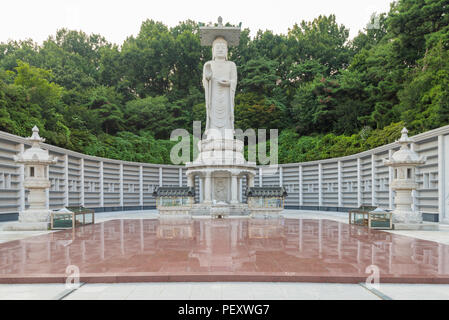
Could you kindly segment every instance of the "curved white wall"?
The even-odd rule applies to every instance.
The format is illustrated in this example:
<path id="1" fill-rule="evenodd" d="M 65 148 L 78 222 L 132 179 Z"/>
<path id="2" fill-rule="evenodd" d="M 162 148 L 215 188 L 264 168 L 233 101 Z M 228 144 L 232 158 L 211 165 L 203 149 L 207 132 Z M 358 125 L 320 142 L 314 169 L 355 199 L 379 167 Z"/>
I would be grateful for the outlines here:
<path id="1" fill-rule="evenodd" d="M 60 160 L 58 164 L 50 167 L 49 174 L 52 186 L 48 193 L 48 208 L 56 209 L 68 205 L 83 205 L 87 207 L 111 210 L 153 208 L 155 203 L 152 193 L 155 186 L 164 185 L 187 185 L 184 166 L 159 165 L 121 161 L 89 156 L 50 145 L 44 144 L 43 148 L 48 149 L 52 155 L 58 156 Z M 376 205 L 385 208 L 393 208 L 393 192 L 389 187 L 392 176 L 391 170 L 382 164 L 382 160 L 399 148 L 396 144 L 390 144 L 369 151 L 345 157 L 310 162 L 279 165 L 280 169 L 274 175 L 268 174 L 266 168 L 260 166 L 255 185 L 283 185 L 287 190 L 286 207 L 316 210 L 345 210 L 363 205 Z M 417 169 L 417 181 L 420 187 L 414 195 L 415 207 L 425 214 L 427 221 L 439 217 L 440 221 L 449 222 L 449 125 L 417 135 L 413 147 L 419 154 L 427 157 L 427 163 Z M 30 146 L 25 138 L 0 131 L 0 220 L 15 218 L 20 210 L 26 206 L 26 192 L 22 192 L 23 167 L 14 163 L 13 156 Z"/>

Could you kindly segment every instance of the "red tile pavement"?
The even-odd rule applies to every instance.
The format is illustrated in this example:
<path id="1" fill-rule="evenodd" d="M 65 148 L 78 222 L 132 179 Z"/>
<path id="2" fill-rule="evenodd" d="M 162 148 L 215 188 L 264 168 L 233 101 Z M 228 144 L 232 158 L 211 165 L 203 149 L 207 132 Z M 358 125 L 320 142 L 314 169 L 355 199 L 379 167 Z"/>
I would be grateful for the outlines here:
<path id="1" fill-rule="evenodd" d="M 449 283 L 449 246 L 432 242 L 327 220 L 284 219 L 274 220 L 242 219 L 216 220 L 115 220 L 65 231 L 0 244 L 0 283 L 42 283 L 65 282 L 67 266 L 72 265 L 79 267 L 82 282 L 108 283 L 113 282 L 225 281 L 290 282 L 327 282 L 350 283 L 364 282 L 369 274 L 365 272 L 368 266 L 375 265 L 380 269 L 380 282 L 407 283 Z"/>

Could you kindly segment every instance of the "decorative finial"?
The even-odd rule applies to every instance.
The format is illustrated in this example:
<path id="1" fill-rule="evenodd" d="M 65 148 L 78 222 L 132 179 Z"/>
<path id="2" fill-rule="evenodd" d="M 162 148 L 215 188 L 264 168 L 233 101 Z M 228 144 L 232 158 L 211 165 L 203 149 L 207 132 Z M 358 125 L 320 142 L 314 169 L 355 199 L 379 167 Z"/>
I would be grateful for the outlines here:
<path id="1" fill-rule="evenodd" d="M 37 126 L 34 126 L 32 129 L 32 133 L 31 137 L 28 138 L 29 141 L 33 142 L 33 146 L 36 147 L 40 145 L 38 144 L 45 141 L 45 139 L 40 137 L 39 134 L 39 130 Z"/>
<path id="2" fill-rule="evenodd" d="M 219 16 L 218 19 L 218 26 L 223 26 L 223 20 L 221 16 Z"/>
<path id="3" fill-rule="evenodd" d="M 404 127 L 401 132 L 403 134 L 398 142 L 402 145 L 406 147 L 407 147 L 408 144 L 414 142 L 414 140 L 408 137 L 408 130 Z"/>

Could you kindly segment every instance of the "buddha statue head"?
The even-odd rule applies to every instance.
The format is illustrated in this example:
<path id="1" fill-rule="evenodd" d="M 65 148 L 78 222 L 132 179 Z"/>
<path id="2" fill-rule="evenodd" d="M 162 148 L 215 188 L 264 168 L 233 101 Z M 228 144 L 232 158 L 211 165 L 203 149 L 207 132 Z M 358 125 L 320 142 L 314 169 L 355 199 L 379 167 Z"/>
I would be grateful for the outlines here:
<path id="1" fill-rule="evenodd" d="M 212 48 L 213 60 L 227 60 L 228 50 L 228 45 L 226 40 L 222 37 L 217 37 L 214 41 L 212 45 Z"/>

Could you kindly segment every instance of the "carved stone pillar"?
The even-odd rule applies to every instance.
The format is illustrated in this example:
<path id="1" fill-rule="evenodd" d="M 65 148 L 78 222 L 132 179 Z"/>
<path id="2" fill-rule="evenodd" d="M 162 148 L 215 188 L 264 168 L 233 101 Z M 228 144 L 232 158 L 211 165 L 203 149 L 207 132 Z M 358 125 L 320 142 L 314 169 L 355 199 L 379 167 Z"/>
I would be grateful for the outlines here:
<path id="1" fill-rule="evenodd" d="M 238 179 L 238 199 L 239 203 L 242 203 L 243 201 L 242 195 L 243 189 L 243 178 L 241 177 L 239 178 Z"/>
<path id="2" fill-rule="evenodd" d="M 189 175 L 187 178 L 187 183 L 188 187 L 194 187 L 194 181 L 195 177 L 192 173 L 192 175 Z"/>
<path id="3" fill-rule="evenodd" d="M 204 203 L 211 203 L 211 184 L 212 176 L 210 172 L 207 172 L 205 177 L 204 196 Z"/>
<path id="4" fill-rule="evenodd" d="M 254 175 L 249 174 L 247 175 L 248 187 L 254 187 L 254 183 L 255 179 Z"/>
<path id="5" fill-rule="evenodd" d="M 238 175 L 236 174 L 232 174 L 231 179 L 231 204 L 237 204 L 238 202 L 237 194 L 238 192 L 238 183 L 237 178 L 238 180 Z"/>

